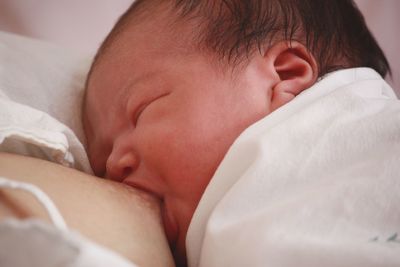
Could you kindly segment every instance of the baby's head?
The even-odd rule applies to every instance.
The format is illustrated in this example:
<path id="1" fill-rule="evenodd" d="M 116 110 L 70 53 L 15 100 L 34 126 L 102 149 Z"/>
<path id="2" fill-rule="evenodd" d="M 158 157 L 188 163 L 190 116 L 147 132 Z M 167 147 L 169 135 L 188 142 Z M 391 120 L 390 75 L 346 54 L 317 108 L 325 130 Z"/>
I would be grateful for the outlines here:
<path id="1" fill-rule="evenodd" d="M 185 238 L 191 218 L 206 187 L 224 156 L 236 138 L 249 126 L 288 102 L 315 83 L 318 77 L 330 71 L 342 68 L 365 66 L 372 67 L 385 76 L 388 65 L 382 52 L 368 31 L 361 16 L 350 0 L 327 1 L 315 0 L 231 0 L 225 1 L 213 0 L 163 0 L 139 0 L 123 16 L 100 48 L 88 78 L 84 109 L 84 122 L 90 161 L 95 174 L 128 184 L 154 194 L 161 200 L 165 230 L 175 257 L 179 263 L 185 262 Z"/>

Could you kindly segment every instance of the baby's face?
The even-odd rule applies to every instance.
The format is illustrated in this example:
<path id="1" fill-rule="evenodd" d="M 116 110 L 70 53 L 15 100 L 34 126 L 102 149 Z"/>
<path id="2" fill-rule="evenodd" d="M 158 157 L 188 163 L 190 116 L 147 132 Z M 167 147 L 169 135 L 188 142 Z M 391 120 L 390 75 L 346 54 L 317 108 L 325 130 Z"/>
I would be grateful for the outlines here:
<path id="1" fill-rule="evenodd" d="M 153 21 L 152 23 L 144 22 L 124 30 L 100 59 L 93 71 L 89 83 L 84 121 L 88 144 L 89 159 L 96 175 L 106 177 L 149 192 L 160 199 L 162 207 L 162 216 L 166 233 L 177 262 L 183 262 L 185 257 L 185 238 L 191 218 L 206 187 L 229 148 L 242 131 L 256 121 L 265 116 L 268 109 L 267 95 L 259 96 L 252 91 L 252 74 L 245 71 L 238 72 L 233 80 L 230 71 L 224 72 L 217 68 L 210 58 L 199 52 L 187 53 L 186 49 L 182 49 L 184 41 L 178 43 L 179 38 L 170 32 L 162 21 Z"/>

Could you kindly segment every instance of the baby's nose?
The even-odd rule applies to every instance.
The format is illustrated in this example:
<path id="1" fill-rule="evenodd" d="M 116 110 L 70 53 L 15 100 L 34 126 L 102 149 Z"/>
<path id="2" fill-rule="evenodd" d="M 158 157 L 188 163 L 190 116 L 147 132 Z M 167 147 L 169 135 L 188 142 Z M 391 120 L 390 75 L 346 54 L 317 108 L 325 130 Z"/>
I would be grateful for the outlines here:
<path id="1" fill-rule="evenodd" d="M 138 163 L 138 159 L 132 151 L 125 152 L 120 154 L 114 150 L 107 160 L 106 167 L 106 178 L 117 181 L 117 182 L 121 182 L 133 172 L 137 167 Z"/>

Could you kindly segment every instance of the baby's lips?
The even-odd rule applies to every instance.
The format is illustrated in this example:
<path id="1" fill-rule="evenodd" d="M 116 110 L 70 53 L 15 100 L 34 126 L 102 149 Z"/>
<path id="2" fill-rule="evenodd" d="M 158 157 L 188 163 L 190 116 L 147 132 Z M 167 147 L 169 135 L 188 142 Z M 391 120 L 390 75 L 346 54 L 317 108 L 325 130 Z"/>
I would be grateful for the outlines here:
<path id="1" fill-rule="evenodd" d="M 144 187 L 139 185 L 133 181 L 128 178 L 127 178 L 123 180 L 122 183 L 128 186 L 137 192 L 141 197 L 149 203 L 153 203 L 158 207 L 156 208 L 160 209 L 161 204 L 163 201 L 161 196 L 151 191 Z"/>
<path id="2" fill-rule="evenodd" d="M 171 249 L 175 248 L 178 237 L 179 230 L 178 225 L 172 213 L 170 208 L 168 208 L 169 202 L 159 193 L 155 192 L 144 186 L 138 183 L 136 179 L 131 178 L 133 177 L 129 177 L 125 179 L 121 182 L 141 192 L 144 198 L 157 200 L 161 210 L 161 215 L 164 231 L 168 240 Z"/>

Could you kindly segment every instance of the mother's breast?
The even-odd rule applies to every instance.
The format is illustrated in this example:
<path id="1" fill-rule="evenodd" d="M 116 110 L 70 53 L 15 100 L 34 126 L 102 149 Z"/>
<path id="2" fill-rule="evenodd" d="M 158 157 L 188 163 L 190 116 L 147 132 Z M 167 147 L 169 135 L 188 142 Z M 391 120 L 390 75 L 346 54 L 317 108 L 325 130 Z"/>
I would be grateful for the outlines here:
<path id="1" fill-rule="evenodd" d="M 72 169 L 66 168 L 56 164 L 36 159 L 15 155 L 0 153 L 0 176 L 33 184 L 41 188 L 54 202 L 64 217 L 69 227 L 74 229 L 90 239 L 121 254 L 141 266 L 173 266 L 173 262 L 162 226 L 160 216 L 159 203 L 149 195 L 124 185 L 94 177 Z M 0 189 L 0 220 L 5 217 L 10 216 L 22 218 L 37 217 L 49 221 L 45 210 L 36 202 L 32 196 L 24 192 Z"/>

